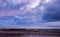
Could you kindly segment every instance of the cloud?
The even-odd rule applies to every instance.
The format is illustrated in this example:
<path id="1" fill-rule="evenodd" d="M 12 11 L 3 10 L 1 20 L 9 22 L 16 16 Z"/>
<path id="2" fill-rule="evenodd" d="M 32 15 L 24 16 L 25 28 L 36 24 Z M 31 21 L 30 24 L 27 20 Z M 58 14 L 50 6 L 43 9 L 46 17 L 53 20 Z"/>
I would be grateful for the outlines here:
<path id="1" fill-rule="evenodd" d="M 54 3 L 46 6 L 46 10 L 44 15 L 43 18 L 44 19 L 47 21 L 60 21 L 60 3 L 58 1 L 60 0 L 56 0 Z"/>
<path id="2" fill-rule="evenodd" d="M 59 27 L 60 25 L 60 4 L 59 0 L 56 0 L 53 2 L 52 3 L 48 1 L 40 0 L 42 1 L 38 4 L 40 5 L 33 9 L 29 9 L 29 11 L 26 7 L 28 3 L 23 4 L 25 3 L 17 4 L 12 5 L 14 4 L 9 4 L 12 2 L 10 1 L 9 0 L 10 3 L 9 3 L 5 6 L 4 7 L 0 6 L 0 17 L 1 15 L 0 20 L 0 25 L 2 25 L 7 26 L 5 25 L 9 26 L 14 26 L 12 25 L 18 26 L 22 26 L 20 27 L 25 26 L 29 26 L 27 28 L 30 26 L 32 28 L 37 27 L 35 28 L 40 28 L 44 27 L 42 28 L 48 27 L 46 28 L 53 27 Z M 31 8 L 33 6 L 34 7 L 36 5 L 31 5 Z M 16 1 L 15 1 L 13 2 L 12 3 L 13 3 L 17 2 Z M 20 1 L 18 2 L 16 3 L 20 3 Z M 32 3 L 33 3 L 33 2 L 32 1 Z M 35 1 L 35 3 L 36 3 L 36 2 Z M 20 8 L 21 8 L 21 9 L 20 10 Z M 3 18 L 3 16 L 4 16 L 4 17 Z M 8 17 L 7 18 L 7 16 L 8 16 Z M 13 17 L 12 18 L 12 16 L 13 16 Z M 10 17 L 11 17 L 11 18 L 10 19 Z M 8 25 L 8 24 L 9 24 L 10 25 Z M 32 26 L 33 26 L 34 27 L 32 27 Z"/>

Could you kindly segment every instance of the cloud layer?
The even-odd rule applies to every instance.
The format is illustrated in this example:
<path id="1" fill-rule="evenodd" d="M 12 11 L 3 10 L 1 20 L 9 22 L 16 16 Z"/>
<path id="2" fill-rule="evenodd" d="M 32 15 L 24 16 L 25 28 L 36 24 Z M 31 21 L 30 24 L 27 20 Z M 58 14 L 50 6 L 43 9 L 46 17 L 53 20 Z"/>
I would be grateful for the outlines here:
<path id="1" fill-rule="evenodd" d="M 60 27 L 60 0 L 37 0 L 37 1 L 40 1 L 39 4 L 38 4 L 37 7 L 36 4 L 34 4 L 33 2 L 37 3 L 37 2 L 35 2 L 36 0 L 32 1 L 32 0 L 26 0 L 25 2 L 24 0 L 21 1 L 21 0 L 19 2 L 17 2 L 19 0 L 15 1 L 15 0 L 13 0 L 12 2 L 7 0 L 7 1 L 0 0 L 1 2 L 0 2 L 0 26 L 4 27 L 4 26 L 8 26 L 9 27 L 9 26 L 12 27 L 12 26 L 19 26 L 21 27 L 24 26 L 25 28 L 26 26 L 33 26 L 33 27 L 46 27 L 49 28 L 49 27 L 56 27 L 56 28 L 59 28 Z M 31 2 L 33 3 L 31 4 Z M 34 5 L 32 5 L 32 4 L 34 4 Z M 29 8 L 29 6 L 31 7 Z M 32 8 L 33 6 L 34 8 Z M 30 5 L 31 5 L 31 6 Z M 36 6 L 36 7 L 35 7 Z"/>

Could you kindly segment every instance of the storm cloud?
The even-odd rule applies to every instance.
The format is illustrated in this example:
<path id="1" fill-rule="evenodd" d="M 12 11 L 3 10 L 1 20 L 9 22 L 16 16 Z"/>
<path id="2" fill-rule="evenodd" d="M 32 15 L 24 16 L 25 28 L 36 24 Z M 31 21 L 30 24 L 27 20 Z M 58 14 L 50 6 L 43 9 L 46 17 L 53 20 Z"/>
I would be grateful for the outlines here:
<path id="1" fill-rule="evenodd" d="M 1 1 L 0 4 L 0 26 L 4 27 L 5 26 L 10 27 L 8 26 L 12 27 L 17 26 L 18 28 L 18 26 L 22 27 L 26 27 L 27 25 L 27 27 L 31 26 L 32 28 L 32 26 L 38 28 L 36 27 L 40 28 L 43 27 L 43 28 L 47 27 L 45 28 L 52 27 L 50 28 L 55 27 L 57 28 L 60 27 L 60 0 L 37 0 L 37 3 L 36 0 L 28 0 L 24 1 L 24 0 L 21 1 L 21 0 L 18 2 L 18 0 L 17 1 L 17 2 L 14 0 L 12 2 L 7 0 L 6 1 L 2 0 L 0 0 Z M 39 2 L 38 3 L 38 1 L 39 1 Z M 38 5 L 37 6 L 37 4 L 38 4 Z"/>

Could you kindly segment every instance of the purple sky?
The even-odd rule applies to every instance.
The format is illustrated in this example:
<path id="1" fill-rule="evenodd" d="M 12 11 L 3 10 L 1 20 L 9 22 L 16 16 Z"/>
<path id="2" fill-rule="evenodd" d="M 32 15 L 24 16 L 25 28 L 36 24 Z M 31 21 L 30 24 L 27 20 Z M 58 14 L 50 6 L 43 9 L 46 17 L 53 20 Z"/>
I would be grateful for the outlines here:
<path id="1" fill-rule="evenodd" d="M 30 28 L 59 28 L 60 26 L 60 0 L 11 0 L 13 1 L 9 0 L 0 0 L 0 26 L 3 27 L 19 27 L 17 28 L 23 27 L 24 29 L 24 27 L 28 28 L 30 25 Z"/>

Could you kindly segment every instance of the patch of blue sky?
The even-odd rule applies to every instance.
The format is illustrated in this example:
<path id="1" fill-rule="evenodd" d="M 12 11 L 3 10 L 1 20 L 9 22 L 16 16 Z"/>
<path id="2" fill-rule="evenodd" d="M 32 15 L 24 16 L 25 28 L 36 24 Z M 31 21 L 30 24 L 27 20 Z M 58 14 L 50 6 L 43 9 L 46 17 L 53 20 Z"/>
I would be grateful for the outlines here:
<path id="1" fill-rule="evenodd" d="M 12 25 L 23 26 L 32 26 L 40 24 L 41 23 L 36 21 L 36 22 L 31 21 L 33 20 L 31 19 L 25 18 L 21 19 L 11 16 L 7 16 L 5 17 L 1 17 L 0 20 L 0 22 L 1 20 L 0 25 L 7 25 L 11 26 Z M 42 26 L 41 24 L 40 26 Z M 7 22 L 6 23 L 6 21 L 7 21 Z"/>
<path id="2" fill-rule="evenodd" d="M 56 22 L 54 22 L 53 23 L 52 22 L 50 23 L 50 22 L 46 22 L 47 23 L 33 22 L 30 19 L 26 19 L 24 18 L 24 19 L 18 19 L 19 18 L 13 17 L 13 16 L 2 17 L 0 18 L 0 26 L 4 27 L 3 26 L 7 26 L 7 27 L 14 27 L 14 26 L 19 27 L 20 26 L 21 27 L 25 26 L 26 27 L 26 26 L 33 26 L 34 28 L 36 25 L 37 27 L 41 27 L 42 26 L 42 27 L 58 27 L 59 25 L 58 24 L 57 25 L 56 24 L 54 25 L 54 23 L 56 23 Z M 8 18 L 6 21 L 2 20 Z M 7 20 L 10 20 L 10 21 L 6 22 Z M 2 19 L 2 18 L 4 18 Z M 51 25 L 50 25 L 51 24 Z"/>
<path id="3" fill-rule="evenodd" d="M 0 7 L 1 10 L 4 11 L 13 10 L 17 9 L 16 10 L 20 8 L 20 6 L 18 5 L 14 6 L 10 5 L 6 5 L 5 7 Z"/>
<path id="4" fill-rule="evenodd" d="M 20 19 L 10 16 L 11 17 L 8 16 L 6 17 L 1 17 L 0 20 L 0 26 L 1 24 L 4 25 L 4 24 L 7 25 L 5 24 L 10 25 L 25 25 L 32 24 L 34 23 L 30 20 L 32 19 L 27 19 L 23 18 L 25 19 Z M 7 21 L 7 22 L 6 23 L 6 21 Z"/>
<path id="5" fill-rule="evenodd" d="M 26 3 L 22 2 L 24 3 L 13 5 L 15 4 L 9 3 L 5 6 L 4 7 L 0 6 L 0 10 L 4 11 L 7 10 L 17 10 L 23 6 L 27 5 L 27 3 Z"/>

